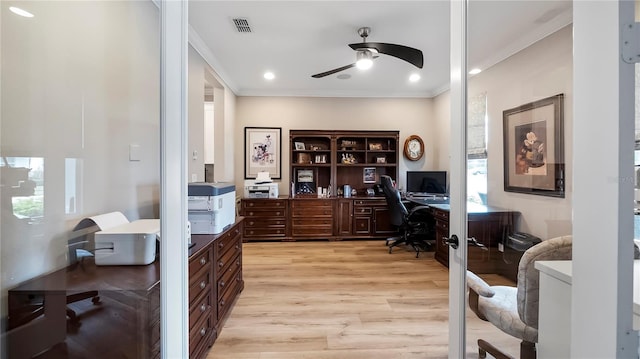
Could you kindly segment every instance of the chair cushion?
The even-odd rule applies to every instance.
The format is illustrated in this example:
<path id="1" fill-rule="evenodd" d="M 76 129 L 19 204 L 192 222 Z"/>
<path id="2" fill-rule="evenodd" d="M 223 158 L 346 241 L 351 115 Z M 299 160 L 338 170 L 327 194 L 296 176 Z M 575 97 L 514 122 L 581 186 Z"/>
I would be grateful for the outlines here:
<path id="1" fill-rule="evenodd" d="M 537 329 L 526 325 L 520 318 L 517 306 L 517 288 L 505 286 L 492 286 L 491 288 L 495 294 L 491 297 L 479 297 L 478 304 L 479 311 L 487 318 L 487 320 L 506 333 L 518 338 L 534 343 L 538 341 L 538 333 Z"/>

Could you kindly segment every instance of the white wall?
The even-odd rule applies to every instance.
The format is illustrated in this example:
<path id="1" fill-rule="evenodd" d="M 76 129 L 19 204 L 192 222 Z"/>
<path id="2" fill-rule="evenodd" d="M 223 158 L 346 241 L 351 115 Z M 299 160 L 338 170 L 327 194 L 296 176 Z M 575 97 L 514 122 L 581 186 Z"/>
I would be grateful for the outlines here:
<path id="1" fill-rule="evenodd" d="M 469 81 L 468 95 L 473 96 L 482 92 L 487 92 L 488 130 L 488 201 L 490 205 L 521 211 L 520 230 L 531 233 L 545 239 L 561 235 L 571 234 L 572 192 L 572 164 L 573 112 L 571 105 L 573 101 L 572 78 L 572 27 L 568 26 L 475 76 Z M 564 116 L 565 166 L 565 199 L 507 192 L 503 191 L 503 111 L 534 101 L 555 95 L 563 92 L 565 96 Z M 449 96 L 448 92 L 435 98 L 437 117 L 443 119 L 448 113 Z M 442 132 L 438 135 L 439 145 L 443 151 L 448 147 L 449 130 L 448 125 L 437 127 Z M 439 160 L 446 160 L 443 154 Z"/>
<path id="2" fill-rule="evenodd" d="M 202 57 L 189 45 L 188 60 L 188 149 L 187 153 L 188 159 L 188 165 L 187 182 L 193 182 L 204 181 L 205 139 L 205 121 L 204 112 L 205 90 L 205 70 L 206 64 Z"/>
<path id="3" fill-rule="evenodd" d="M 152 2 L 28 2 L 29 11 L 37 15 L 32 19 L 19 18 L 8 11 L 2 11 L 2 59 L 1 150 L 3 156 L 44 157 L 45 213 L 41 221 L 27 223 L 15 220 L 10 207 L 2 206 L 1 270 L 3 298 L 7 288 L 27 279 L 66 265 L 66 244 L 70 230 L 84 217 L 112 211 L 122 211 L 128 219 L 155 218 L 159 215 L 159 91 L 160 87 L 159 10 Z M 77 214 L 65 214 L 65 158 L 80 159 Z M 129 161 L 129 144 L 140 145 L 140 161 Z"/>
<path id="4" fill-rule="evenodd" d="M 282 179 L 278 188 L 281 194 L 289 194 L 289 129 L 336 130 L 400 130 L 400 147 L 409 135 L 417 134 L 424 140 L 426 149 L 425 156 L 417 162 L 407 161 L 401 153 L 399 166 L 400 176 L 398 182 L 403 188 L 406 182 L 404 174 L 407 170 L 437 169 L 437 160 L 434 156 L 435 151 L 434 144 L 438 134 L 432 130 L 436 121 L 433 114 L 431 99 L 331 98 L 307 97 L 238 97 L 236 109 L 237 121 L 235 131 L 235 179 L 237 187 L 242 188 L 244 179 L 244 127 L 282 127 Z"/>

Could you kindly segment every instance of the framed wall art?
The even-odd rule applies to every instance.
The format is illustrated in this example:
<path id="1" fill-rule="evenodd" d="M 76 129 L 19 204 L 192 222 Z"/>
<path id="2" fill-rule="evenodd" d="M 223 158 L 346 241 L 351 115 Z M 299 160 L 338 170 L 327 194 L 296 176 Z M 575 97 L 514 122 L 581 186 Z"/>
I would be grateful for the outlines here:
<path id="1" fill-rule="evenodd" d="M 281 179 L 281 162 L 282 158 L 281 153 L 281 128 L 255 127 L 245 127 L 245 179 L 255 179 L 259 171 L 268 171 L 271 179 Z"/>
<path id="2" fill-rule="evenodd" d="M 565 198 L 564 180 L 565 176 L 563 118 L 563 94 L 560 94 L 503 111 L 504 181 L 504 191 L 513 192 Z"/>
<path id="3" fill-rule="evenodd" d="M 363 183 L 376 183 L 376 168 L 374 167 L 365 167 L 363 170 Z"/>

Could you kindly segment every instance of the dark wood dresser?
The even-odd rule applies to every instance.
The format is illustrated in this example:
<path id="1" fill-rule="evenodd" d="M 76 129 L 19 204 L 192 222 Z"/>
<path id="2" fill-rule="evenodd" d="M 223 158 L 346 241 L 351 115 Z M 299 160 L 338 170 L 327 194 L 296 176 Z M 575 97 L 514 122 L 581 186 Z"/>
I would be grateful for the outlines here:
<path id="1" fill-rule="evenodd" d="M 97 310 L 86 315 L 101 315 L 99 325 L 87 324 L 83 326 L 83 315 L 79 315 L 80 325 L 77 330 L 84 330 L 83 336 L 93 344 L 84 348 L 83 355 L 89 355 L 93 358 L 127 357 L 132 358 L 160 358 L 160 260 L 144 266 L 96 266 L 93 260 L 86 260 L 80 265 L 66 268 L 35 278 L 8 291 L 8 316 L 7 351 L 12 359 L 28 358 L 54 345 L 65 341 L 67 330 L 66 309 L 66 298 L 69 294 L 97 290 L 101 299 Z M 193 246 L 189 251 L 189 358 L 205 358 L 209 348 L 214 342 L 244 285 L 242 273 L 242 235 L 243 218 L 239 217 L 230 228 L 217 235 L 192 235 Z"/>

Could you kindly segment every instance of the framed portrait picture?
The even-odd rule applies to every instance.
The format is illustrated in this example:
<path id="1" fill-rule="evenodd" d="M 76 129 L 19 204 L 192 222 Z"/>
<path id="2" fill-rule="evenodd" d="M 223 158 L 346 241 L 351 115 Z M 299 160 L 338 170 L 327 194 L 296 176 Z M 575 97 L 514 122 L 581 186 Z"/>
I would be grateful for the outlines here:
<path id="1" fill-rule="evenodd" d="M 504 191 L 565 198 L 564 186 L 565 170 L 564 156 L 563 109 L 563 93 L 511 109 L 503 111 L 504 183 Z"/>
<path id="2" fill-rule="evenodd" d="M 374 167 L 365 167 L 363 170 L 363 183 L 376 183 L 376 168 Z"/>
<path id="3" fill-rule="evenodd" d="M 369 143 L 369 150 L 375 151 L 379 151 L 383 149 L 381 143 Z"/>
<path id="4" fill-rule="evenodd" d="M 302 142 L 294 142 L 295 148 L 295 150 L 305 150 L 305 144 Z"/>
<path id="5" fill-rule="evenodd" d="M 267 171 L 272 179 L 281 179 L 281 128 L 253 127 L 245 127 L 245 179 L 253 179 L 257 177 L 258 172 Z"/>

